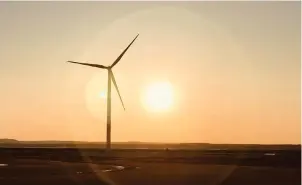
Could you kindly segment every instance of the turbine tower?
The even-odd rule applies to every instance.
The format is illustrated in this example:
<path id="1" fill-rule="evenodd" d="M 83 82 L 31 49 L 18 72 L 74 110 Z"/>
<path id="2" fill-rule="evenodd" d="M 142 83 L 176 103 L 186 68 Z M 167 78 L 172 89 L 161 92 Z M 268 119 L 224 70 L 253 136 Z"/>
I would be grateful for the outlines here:
<path id="1" fill-rule="evenodd" d="M 109 150 L 111 149 L 111 81 L 112 81 L 117 91 L 123 107 L 125 111 L 125 109 L 124 104 L 121 97 L 116 81 L 112 71 L 112 68 L 120 61 L 123 56 L 133 43 L 139 35 L 139 33 L 132 41 L 117 58 L 110 66 L 105 66 L 97 64 L 84 63 L 80 62 L 68 61 L 67 62 L 94 67 L 103 69 L 107 69 L 108 73 L 108 79 L 107 98 L 107 120 L 106 145 L 106 149 Z"/>

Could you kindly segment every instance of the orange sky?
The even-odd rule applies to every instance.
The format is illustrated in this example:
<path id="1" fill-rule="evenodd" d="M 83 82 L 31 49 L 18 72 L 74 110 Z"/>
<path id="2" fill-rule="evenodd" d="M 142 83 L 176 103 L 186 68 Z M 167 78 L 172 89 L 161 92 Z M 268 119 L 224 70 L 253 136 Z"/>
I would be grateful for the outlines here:
<path id="1" fill-rule="evenodd" d="M 231 143 L 254 143 L 277 144 L 300 143 L 300 14 L 300 2 L 172 2 L 168 3 L 158 2 L 150 3 L 142 2 L 0 2 L 0 57 L 1 67 L 0 72 L 1 94 L 0 138 L 13 138 L 23 140 L 70 140 L 105 141 L 106 123 L 106 100 L 100 97 L 101 92 L 106 91 L 107 79 L 107 71 L 67 63 L 64 61 L 71 60 L 110 65 L 137 33 L 141 33 L 139 37 L 120 62 L 113 70 L 126 107 L 124 112 L 114 88 L 112 94 L 112 141 L 190 142 Z M 170 82 L 173 90 L 173 100 L 171 108 L 166 111 L 152 111 L 146 104 L 146 91 L 150 85 L 162 82 Z"/>

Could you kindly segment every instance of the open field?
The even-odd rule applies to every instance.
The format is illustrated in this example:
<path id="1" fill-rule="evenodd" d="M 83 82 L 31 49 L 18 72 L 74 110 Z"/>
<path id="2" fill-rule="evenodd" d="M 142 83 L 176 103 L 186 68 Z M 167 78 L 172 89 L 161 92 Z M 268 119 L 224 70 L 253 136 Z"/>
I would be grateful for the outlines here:
<path id="1" fill-rule="evenodd" d="M 228 185 L 300 185 L 301 171 L 301 150 L 294 149 L 290 150 L 278 150 L 274 149 L 264 150 L 234 150 L 168 150 L 170 151 L 155 149 L 151 150 L 127 149 L 116 149 L 109 153 L 101 149 L 55 148 L 0 148 L 0 180 L 0 184 L 8 185 L 15 184 L 56 184 L 61 185 L 84 184 L 92 185 L 96 184 L 143 185 L 213 185 L 217 184 Z"/>

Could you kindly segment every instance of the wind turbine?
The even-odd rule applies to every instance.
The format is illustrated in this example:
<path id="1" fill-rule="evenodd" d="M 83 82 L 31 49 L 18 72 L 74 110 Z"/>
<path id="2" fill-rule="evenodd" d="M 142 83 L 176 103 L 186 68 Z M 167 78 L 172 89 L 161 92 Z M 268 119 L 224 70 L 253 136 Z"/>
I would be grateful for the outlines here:
<path id="1" fill-rule="evenodd" d="M 67 62 L 94 67 L 103 69 L 107 69 L 108 73 L 108 79 L 107 98 L 107 123 L 106 142 L 106 146 L 107 150 L 110 150 L 111 148 L 111 81 L 112 81 L 117 91 L 123 107 L 125 111 L 125 109 L 124 104 L 119 91 L 112 69 L 121 59 L 126 52 L 130 47 L 139 35 L 139 33 L 132 41 L 117 58 L 110 66 L 106 66 L 97 64 L 84 63 L 80 62 L 68 61 Z"/>

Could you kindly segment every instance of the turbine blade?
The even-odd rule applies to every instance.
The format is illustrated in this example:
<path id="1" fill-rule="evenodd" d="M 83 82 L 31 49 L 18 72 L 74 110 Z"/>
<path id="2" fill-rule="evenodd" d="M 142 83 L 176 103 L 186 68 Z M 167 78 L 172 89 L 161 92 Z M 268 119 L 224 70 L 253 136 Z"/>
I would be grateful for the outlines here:
<path id="1" fill-rule="evenodd" d="M 120 61 L 123 56 L 133 43 L 139 35 L 140 34 L 138 34 L 127 47 L 119 56 L 110 67 L 112 68 L 113 67 Z"/>
<path id="2" fill-rule="evenodd" d="M 121 96 L 116 82 L 115 78 L 111 69 L 109 70 L 110 72 L 111 78 L 114 85 L 117 91 L 121 102 L 124 109 L 125 110 L 124 104 Z"/>
<path id="3" fill-rule="evenodd" d="M 102 65 L 96 64 L 82 63 L 80 62 L 68 61 L 66 62 L 72 63 L 84 65 L 94 67 L 106 69 L 106 67 Z"/>

